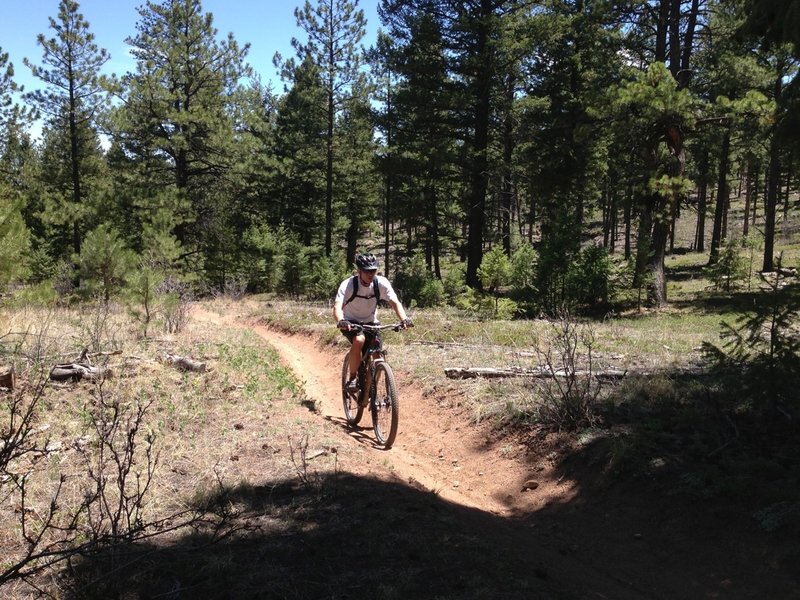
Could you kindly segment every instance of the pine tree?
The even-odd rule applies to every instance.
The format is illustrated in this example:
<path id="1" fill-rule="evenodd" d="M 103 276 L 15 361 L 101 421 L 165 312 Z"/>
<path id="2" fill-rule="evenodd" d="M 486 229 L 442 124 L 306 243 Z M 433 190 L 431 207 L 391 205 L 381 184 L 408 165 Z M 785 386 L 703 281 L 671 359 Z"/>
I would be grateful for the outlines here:
<path id="1" fill-rule="evenodd" d="M 132 47 L 132 54 L 136 60 L 136 71 L 123 76 L 119 83 L 124 105 L 116 112 L 114 122 L 114 140 L 123 152 L 134 158 L 149 185 L 172 185 L 189 203 L 190 210 L 175 227 L 175 233 L 188 254 L 204 247 L 205 237 L 202 233 L 211 226 L 214 185 L 230 169 L 235 141 L 231 105 L 241 77 L 250 73 L 244 61 L 249 46 L 240 47 L 230 33 L 224 41 L 218 41 L 212 13 L 203 13 L 200 0 L 167 0 L 160 4 L 149 1 L 139 9 L 140 20 L 137 25 L 137 35 L 126 40 Z"/>
<path id="2" fill-rule="evenodd" d="M 297 24 L 307 36 L 305 42 L 293 37 L 292 43 L 300 62 L 310 59 L 319 69 L 321 80 L 326 96 L 326 130 L 324 135 L 326 158 L 325 183 L 325 255 L 331 257 L 334 223 L 334 204 L 338 191 L 334 189 L 334 163 L 337 158 L 337 120 L 363 75 L 360 71 L 364 58 L 360 44 L 365 34 L 366 24 L 363 11 L 357 8 L 359 2 L 346 0 L 319 0 L 315 7 L 307 0 L 301 9 L 294 10 Z M 294 60 L 289 60 L 283 68 L 291 72 L 294 68 Z M 282 58 L 277 54 L 275 62 L 280 64 Z"/>
<path id="3" fill-rule="evenodd" d="M 35 222 L 42 225 L 36 228 L 40 233 L 37 245 L 43 243 L 54 260 L 65 260 L 81 246 L 85 232 L 94 228 L 105 219 L 104 212 L 111 220 L 117 215 L 105 204 L 108 175 L 99 136 L 88 121 L 79 121 L 74 133 L 67 127 L 58 127 L 58 121 L 65 122 L 70 119 L 67 115 L 53 120 L 53 126 L 44 129 L 41 145 L 38 186 L 40 193 L 38 198 L 32 198 L 35 208 L 29 207 Z M 80 164 L 79 176 L 81 203 L 75 201 L 75 180 L 72 160 L 66 158 L 71 156 L 74 138 L 80 139 L 76 161 Z"/>
<path id="4" fill-rule="evenodd" d="M 275 142 L 274 147 L 276 167 L 272 188 L 274 192 L 266 216 L 267 222 L 275 228 L 284 227 L 297 234 L 304 245 L 309 246 L 319 244 L 322 248 L 327 235 L 325 222 L 325 177 L 327 165 L 325 139 L 327 128 L 326 92 L 318 68 L 309 57 L 294 68 L 292 73 L 293 85 L 278 102 L 275 129 Z"/>
<path id="5" fill-rule="evenodd" d="M 0 46 L 0 128 L 4 128 L 10 119 L 11 113 L 13 109 L 13 98 L 12 94 L 19 89 L 13 78 L 14 74 L 13 64 L 8 61 L 9 57 L 8 53 L 4 53 Z"/>
<path id="6" fill-rule="evenodd" d="M 37 35 L 37 42 L 43 49 L 42 66 L 36 65 L 25 59 L 25 63 L 31 70 L 33 75 L 46 85 L 46 89 L 33 91 L 25 96 L 45 115 L 50 128 L 67 132 L 67 146 L 61 159 L 68 167 L 71 189 L 71 206 L 64 212 L 75 215 L 71 220 L 73 252 L 80 253 L 84 225 L 81 221 L 80 215 L 85 199 L 85 184 L 86 176 L 84 158 L 92 151 L 96 141 L 95 122 L 107 98 L 101 85 L 100 70 L 110 56 L 105 49 L 99 49 L 94 42 L 94 36 L 89 30 L 89 24 L 79 11 L 79 3 L 73 0 L 60 0 L 58 19 L 49 18 L 50 28 L 55 31 L 56 36 L 48 40 L 44 34 Z"/>
<path id="7" fill-rule="evenodd" d="M 668 302 L 664 261 L 674 215 L 680 200 L 687 190 L 685 175 L 686 156 L 685 139 L 687 127 L 693 120 L 689 90 L 693 71 L 695 38 L 705 26 L 704 15 L 705 0 L 643 0 L 632 3 L 634 26 L 625 29 L 626 49 L 634 66 L 638 63 L 639 73 L 635 76 L 644 85 L 623 83 L 623 95 L 634 94 L 628 109 L 638 110 L 644 108 L 653 120 L 649 125 L 641 120 L 642 113 L 633 116 L 645 129 L 640 131 L 639 155 L 646 158 L 641 165 L 647 184 L 640 188 L 638 205 L 640 213 L 636 283 L 642 282 L 646 269 L 650 275 L 650 296 L 655 305 L 662 306 Z"/>
<path id="8" fill-rule="evenodd" d="M 340 186 L 339 196 L 343 202 L 343 213 L 346 217 L 346 238 L 345 259 L 347 264 L 353 264 L 363 235 L 370 233 L 370 224 L 376 219 L 379 192 L 375 161 L 376 149 L 374 138 L 374 120 L 366 87 L 362 84 L 354 86 L 353 93 L 350 99 L 346 104 L 339 120 L 340 138 L 338 146 L 342 157 L 336 161 L 335 177 Z"/>
<path id="9" fill-rule="evenodd" d="M 388 21 L 396 44 L 386 47 L 384 55 L 388 68 L 398 77 L 391 98 L 393 135 L 387 149 L 393 158 L 390 165 L 395 179 L 391 204 L 398 206 L 393 214 L 404 219 L 411 244 L 421 243 L 427 268 L 438 277 L 442 276 L 440 260 L 447 231 L 443 223 L 447 210 L 447 199 L 456 195 L 453 187 L 457 169 L 456 136 L 452 123 L 456 103 L 452 93 L 454 85 L 449 76 L 442 29 L 443 24 L 427 6 L 419 9 L 399 12 Z M 412 254 L 415 250 L 413 245 L 406 250 Z"/>

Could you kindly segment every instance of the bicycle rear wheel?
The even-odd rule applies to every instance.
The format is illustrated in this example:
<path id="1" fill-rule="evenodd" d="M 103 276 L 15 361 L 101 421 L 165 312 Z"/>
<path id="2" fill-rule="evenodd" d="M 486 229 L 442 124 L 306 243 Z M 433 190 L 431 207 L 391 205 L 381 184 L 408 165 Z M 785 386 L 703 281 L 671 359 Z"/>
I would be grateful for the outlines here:
<path id="1" fill-rule="evenodd" d="M 347 392 L 347 385 L 349 378 L 349 354 L 345 354 L 342 369 L 342 380 L 341 384 L 343 405 L 345 418 L 348 424 L 352 426 L 357 425 L 362 418 L 364 407 L 359 404 L 359 392 Z"/>
<path id="2" fill-rule="evenodd" d="M 387 449 L 393 445 L 398 431 L 399 415 L 399 406 L 394 375 L 390 365 L 384 362 L 378 362 L 375 366 L 375 377 L 373 384 L 375 396 L 371 406 L 371 410 L 374 430 L 377 441 Z"/>

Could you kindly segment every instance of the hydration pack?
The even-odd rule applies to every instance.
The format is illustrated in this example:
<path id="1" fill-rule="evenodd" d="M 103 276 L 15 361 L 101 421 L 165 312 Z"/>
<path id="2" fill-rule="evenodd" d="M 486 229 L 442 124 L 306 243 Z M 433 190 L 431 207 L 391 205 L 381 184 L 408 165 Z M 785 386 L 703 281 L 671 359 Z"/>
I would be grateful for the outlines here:
<path id="1" fill-rule="evenodd" d="M 343 306 L 345 306 L 357 297 L 365 299 L 370 299 L 373 297 L 365 296 L 359 296 L 357 292 L 359 287 L 359 275 L 354 275 L 352 279 L 352 295 L 344 302 Z M 380 289 L 376 275 L 372 283 L 376 304 L 380 302 Z"/>

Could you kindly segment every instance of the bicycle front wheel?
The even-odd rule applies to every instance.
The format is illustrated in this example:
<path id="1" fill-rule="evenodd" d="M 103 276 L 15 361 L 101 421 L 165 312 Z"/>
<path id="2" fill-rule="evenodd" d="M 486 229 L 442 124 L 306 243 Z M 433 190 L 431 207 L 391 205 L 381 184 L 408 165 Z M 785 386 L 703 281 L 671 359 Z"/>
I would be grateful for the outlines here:
<path id="1" fill-rule="evenodd" d="M 342 370 L 342 379 L 341 384 L 343 405 L 345 418 L 349 426 L 354 426 L 358 424 L 362 417 L 364 408 L 359 402 L 359 392 L 347 392 L 347 385 L 349 378 L 349 355 L 345 353 Z"/>
<path id="2" fill-rule="evenodd" d="M 379 361 L 375 366 L 375 375 L 373 386 L 375 396 L 371 407 L 374 430 L 378 443 L 387 449 L 393 445 L 398 431 L 399 415 L 399 405 L 393 372 L 389 364 Z"/>

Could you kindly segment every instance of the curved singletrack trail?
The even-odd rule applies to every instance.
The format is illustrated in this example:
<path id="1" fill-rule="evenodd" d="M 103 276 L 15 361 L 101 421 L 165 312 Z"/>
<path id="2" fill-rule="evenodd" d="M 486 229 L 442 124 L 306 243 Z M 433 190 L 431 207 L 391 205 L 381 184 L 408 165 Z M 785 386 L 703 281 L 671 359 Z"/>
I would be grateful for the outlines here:
<path id="1" fill-rule="evenodd" d="M 515 450 L 507 447 L 493 448 L 483 428 L 471 426 L 460 408 L 446 400 L 438 401 L 424 396 L 414 386 L 409 374 L 395 371 L 400 399 L 400 422 L 397 440 L 391 450 L 384 450 L 375 443 L 370 414 L 366 410 L 357 428 L 350 428 L 344 420 L 340 388 L 342 351 L 321 346 L 309 336 L 286 334 L 257 323 L 248 323 L 235 316 L 211 313 L 196 305 L 192 313 L 195 319 L 251 329 L 274 347 L 286 365 L 301 379 L 307 400 L 312 401 L 321 416 L 339 426 L 343 441 L 372 451 L 367 457 L 366 465 L 374 471 L 390 472 L 392 476 L 418 488 L 428 490 L 447 500 L 500 515 L 510 515 L 530 508 L 532 504 L 545 504 L 556 490 L 559 497 L 570 494 L 568 484 L 550 486 L 542 479 L 534 490 L 524 486 L 533 475 L 542 476 L 542 467 L 535 472 L 514 458 Z M 352 469 L 357 472 L 365 470 L 363 465 Z"/>

